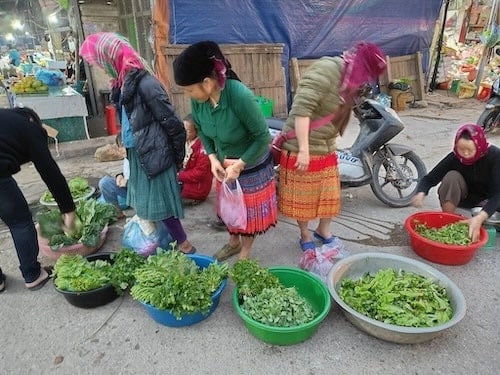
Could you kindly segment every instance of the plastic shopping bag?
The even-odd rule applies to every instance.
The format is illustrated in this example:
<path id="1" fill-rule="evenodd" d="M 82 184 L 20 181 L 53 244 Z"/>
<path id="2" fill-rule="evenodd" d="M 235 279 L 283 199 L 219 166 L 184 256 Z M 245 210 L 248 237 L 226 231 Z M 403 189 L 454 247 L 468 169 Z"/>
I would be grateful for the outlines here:
<path id="1" fill-rule="evenodd" d="M 122 240 L 122 246 L 128 248 L 132 249 L 139 254 L 143 256 L 148 256 L 155 253 L 156 249 L 159 247 L 163 249 L 169 249 L 169 246 L 172 239 L 164 224 L 160 221 L 151 221 L 142 219 L 135 215 L 125 225 Z"/>
<path id="2" fill-rule="evenodd" d="M 322 281 L 326 283 L 328 274 L 335 263 L 349 255 L 349 252 L 345 249 L 341 240 L 335 237 L 332 243 L 322 245 L 321 247 L 316 247 L 313 251 L 312 249 L 304 251 L 299 261 L 299 267 L 312 273 L 320 277 Z"/>
<path id="3" fill-rule="evenodd" d="M 230 187 L 226 182 L 222 182 L 218 200 L 219 204 L 219 214 L 222 220 L 228 227 L 238 229 L 245 229 L 247 225 L 247 212 L 243 192 L 237 179 L 232 185 L 234 187 Z"/>

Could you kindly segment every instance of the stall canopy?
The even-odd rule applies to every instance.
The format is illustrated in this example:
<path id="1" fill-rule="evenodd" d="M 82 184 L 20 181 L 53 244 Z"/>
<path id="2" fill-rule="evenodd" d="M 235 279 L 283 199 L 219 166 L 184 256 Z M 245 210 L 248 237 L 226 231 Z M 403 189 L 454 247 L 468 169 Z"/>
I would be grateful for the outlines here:
<path id="1" fill-rule="evenodd" d="M 364 40 L 377 44 L 389 56 L 399 56 L 421 52 L 424 56 L 428 54 L 441 5 L 442 0 L 293 0 L 220 0 L 216 1 L 196 0 L 170 0 L 170 25 L 169 38 L 171 44 L 189 44 L 202 40 L 210 39 L 220 43 L 281 43 L 285 45 L 284 60 L 288 61 L 291 57 L 304 58 L 315 58 L 325 55 L 337 55 L 349 48 L 357 41 Z"/>

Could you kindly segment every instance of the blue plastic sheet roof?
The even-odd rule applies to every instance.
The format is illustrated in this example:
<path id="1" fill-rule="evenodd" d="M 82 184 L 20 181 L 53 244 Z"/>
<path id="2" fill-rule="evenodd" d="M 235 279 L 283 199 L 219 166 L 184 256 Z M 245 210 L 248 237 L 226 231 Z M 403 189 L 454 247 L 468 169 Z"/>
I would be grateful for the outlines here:
<path id="1" fill-rule="evenodd" d="M 401 56 L 421 52 L 423 56 L 423 68 L 427 66 L 429 51 L 443 0 L 170 0 L 170 44 L 190 44 L 204 40 L 212 40 L 220 44 L 283 43 L 285 46 L 282 61 L 287 81 L 289 81 L 288 61 L 293 57 L 300 59 L 339 55 L 359 41 L 367 41 L 377 44 L 387 56 Z M 291 102 L 290 91 L 288 101 Z"/>
<path id="2" fill-rule="evenodd" d="M 285 60 L 295 57 L 299 58 L 315 58 L 326 55 L 337 55 L 349 48 L 358 41 L 363 40 L 375 43 L 388 55 L 393 56 L 407 55 L 419 51 L 425 54 L 430 47 L 442 0 L 275 0 L 170 0 L 170 44 L 189 44 L 203 40 L 213 40 L 219 43 L 285 43 Z"/>

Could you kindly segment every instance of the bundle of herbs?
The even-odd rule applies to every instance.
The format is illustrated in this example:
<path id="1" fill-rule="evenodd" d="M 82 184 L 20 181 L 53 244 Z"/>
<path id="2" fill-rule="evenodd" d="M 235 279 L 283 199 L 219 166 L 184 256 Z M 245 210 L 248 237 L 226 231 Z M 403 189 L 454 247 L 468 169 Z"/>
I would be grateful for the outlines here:
<path id="1" fill-rule="evenodd" d="M 39 212 L 37 219 L 40 229 L 41 236 L 47 239 L 48 243 L 52 250 L 56 250 L 62 247 L 75 244 L 80 243 L 87 247 L 94 247 L 98 245 L 101 233 L 105 226 L 114 222 L 117 220 L 115 207 L 111 204 L 107 203 L 101 203 L 94 199 L 90 199 L 79 201 L 76 205 L 76 218 L 74 224 L 74 228 L 69 232 L 63 231 L 63 224 L 62 215 L 58 209 L 49 209 Z"/>
<path id="2" fill-rule="evenodd" d="M 288 288 L 282 285 L 278 278 L 267 269 L 260 266 L 256 260 L 244 259 L 236 262 L 230 271 L 230 277 L 236 285 L 242 310 L 255 321 L 271 326 L 280 327 L 293 327 L 305 324 L 313 320 L 317 315 L 317 313 L 308 301 L 298 293 L 295 287 Z"/>
<path id="3" fill-rule="evenodd" d="M 441 287 L 431 279 L 414 273 L 391 269 L 381 269 L 373 275 L 368 273 L 359 279 L 355 280 L 348 278 L 342 280 L 339 293 L 340 298 L 353 309 L 370 318 L 389 324 L 411 327 L 430 327 L 442 324 L 450 320 L 453 313 L 446 288 Z"/>
<path id="4" fill-rule="evenodd" d="M 94 290 L 110 284 L 114 287 L 119 296 L 130 286 L 135 282 L 134 271 L 145 263 L 145 259 L 131 249 L 123 248 L 120 252 L 110 254 L 110 261 L 98 259 L 91 261 L 80 255 L 70 255 L 64 254 L 59 257 L 54 266 L 53 276 L 55 277 L 54 284 L 59 290 L 73 292 L 84 292 Z"/>
<path id="5" fill-rule="evenodd" d="M 207 268 L 200 268 L 195 261 L 182 252 L 174 250 L 165 250 L 158 248 L 156 254 L 149 256 L 143 265 L 136 270 L 134 274 L 136 281 L 130 291 L 132 298 L 161 310 L 169 310 L 177 319 L 181 319 L 184 315 L 199 313 L 206 314 L 212 305 L 212 295 L 219 287 L 228 274 L 228 267 L 227 263 L 212 262 Z"/>

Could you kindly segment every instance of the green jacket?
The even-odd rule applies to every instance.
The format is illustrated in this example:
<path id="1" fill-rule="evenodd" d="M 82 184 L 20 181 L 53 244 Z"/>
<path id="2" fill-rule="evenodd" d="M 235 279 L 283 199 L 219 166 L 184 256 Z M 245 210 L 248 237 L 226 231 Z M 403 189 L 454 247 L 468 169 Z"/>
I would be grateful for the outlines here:
<path id="1" fill-rule="evenodd" d="M 295 128 L 295 116 L 308 117 L 312 120 L 318 119 L 336 112 L 341 102 L 339 92 L 344 64 L 343 58 L 338 57 L 322 57 L 311 65 L 306 71 L 300 81 L 297 89 L 289 115 L 283 128 L 283 133 Z M 339 130 L 334 120 L 330 123 L 322 126 L 316 130 L 312 131 L 309 136 L 309 152 L 312 154 L 323 155 L 335 151 L 336 147 L 336 140 Z M 298 152 L 298 140 L 295 138 L 284 143 L 283 148 L 293 152 Z"/>
<path id="2" fill-rule="evenodd" d="M 238 80 L 228 79 L 222 93 L 218 104 L 215 108 L 208 101 L 202 103 L 192 100 L 191 104 L 192 114 L 198 133 L 208 155 L 216 153 L 220 163 L 226 158 L 240 158 L 249 165 L 255 164 L 268 151 L 271 138 L 266 122 L 255 97 L 251 90 Z"/>

